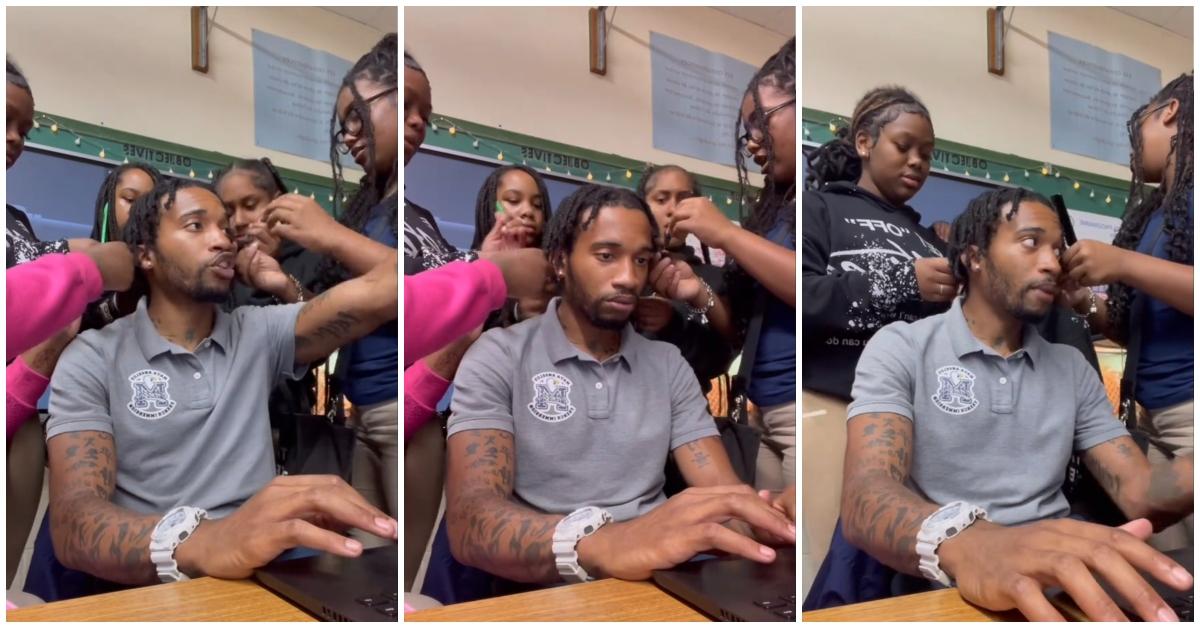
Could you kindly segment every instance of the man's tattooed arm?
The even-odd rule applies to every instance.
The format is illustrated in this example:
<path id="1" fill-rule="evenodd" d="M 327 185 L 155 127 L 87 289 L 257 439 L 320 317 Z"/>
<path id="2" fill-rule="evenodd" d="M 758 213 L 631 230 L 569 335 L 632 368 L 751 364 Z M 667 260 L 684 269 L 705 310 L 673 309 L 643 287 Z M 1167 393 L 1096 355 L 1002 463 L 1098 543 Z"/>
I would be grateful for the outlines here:
<path id="1" fill-rule="evenodd" d="M 366 274 L 343 282 L 307 301 L 298 314 L 295 325 L 295 364 L 307 364 L 322 359 L 342 347 L 369 334 L 381 325 L 396 318 L 398 307 L 398 261 L 394 252 L 389 258 Z"/>
<path id="2" fill-rule="evenodd" d="M 1099 483 L 1127 517 L 1133 519 L 1145 517 L 1151 520 L 1158 531 L 1193 512 L 1193 456 L 1179 457 L 1167 462 L 1152 465 L 1129 436 L 1122 436 L 1093 447 L 1084 453 L 1084 461 Z"/>
<path id="3" fill-rule="evenodd" d="M 516 502 L 513 493 L 516 465 L 515 448 L 512 434 L 499 430 L 474 430 L 457 433 L 449 438 L 446 491 L 447 505 L 446 519 L 452 553 L 458 561 L 513 581 L 537 583 L 552 583 L 562 581 L 556 570 L 551 544 L 555 527 L 566 515 L 542 513 Z"/>
<path id="4" fill-rule="evenodd" d="M 722 486 L 744 484 L 734 470 L 719 436 L 711 436 L 692 441 L 674 449 L 671 454 L 684 479 L 690 487 Z"/>
<path id="5" fill-rule="evenodd" d="M 894 569 L 912 575 L 919 575 L 918 558 L 915 551 L 916 537 L 923 521 L 940 507 L 925 500 L 904 485 L 910 471 L 913 439 L 911 423 L 902 416 L 890 413 L 875 413 L 855 416 L 847 422 L 847 439 L 841 507 L 841 519 L 844 533 L 848 541 Z"/>
<path id="6" fill-rule="evenodd" d="M 49 440 L 50 495 L 48 513 L 55 555 L 66 566 L 111 581 L 126 584 L 149 584 L 159 582 L 149 555 L 150 535 L 163 514 L 142 515 L 113 505 L 110 500 L 115 488 L 117 461 L 114 441 L 110 434 L 97 431 L 85 431 L 58 435 Z"/>

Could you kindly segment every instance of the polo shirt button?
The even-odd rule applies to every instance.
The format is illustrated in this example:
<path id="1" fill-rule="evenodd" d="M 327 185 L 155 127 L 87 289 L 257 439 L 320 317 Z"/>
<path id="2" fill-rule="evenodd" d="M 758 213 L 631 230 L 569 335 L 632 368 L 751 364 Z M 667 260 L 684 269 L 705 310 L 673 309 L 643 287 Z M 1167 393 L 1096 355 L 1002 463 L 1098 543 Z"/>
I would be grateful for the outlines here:
<path id="1" fill-rule="evenodd" d="M 1002 377 L 999 379 L 999 383 L 1003 385 L 1006 384 L 1007 384 L 1008 381 L 1006 377 Z"/>
<path id="2" fill-rule="evenodd" d="M 201 379 L 202 375 L 200 374 L 202 373 L 196 372 L 193 377 L 197 380 Z"/>
<path id="3" fill-rule="evenodd" d="M 603 388 L 603 384 L 599 382 L 598 381 L 595 385 L 595 387 L 598 391 L 599 390 Z"/>

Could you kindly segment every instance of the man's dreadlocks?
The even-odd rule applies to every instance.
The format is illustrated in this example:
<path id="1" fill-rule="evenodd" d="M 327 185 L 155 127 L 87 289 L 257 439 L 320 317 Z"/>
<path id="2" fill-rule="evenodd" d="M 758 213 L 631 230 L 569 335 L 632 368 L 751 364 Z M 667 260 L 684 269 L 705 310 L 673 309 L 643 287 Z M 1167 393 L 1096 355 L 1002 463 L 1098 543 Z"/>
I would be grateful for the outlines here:
<path id="1" fill-rule="evenodd" d="M 596 219 L 601 209 L 609 207 L 621 207 L 639 210 L 645 215 L 650 226 L 652 246 L 658 249 L 659 230 L 656 222 L 647 204 L 633 192 L 628 189 L 592 184 L 581 187 L 561 202 L 546 226 L 543 238 L 543 246 L 547 259 L 556 262 L 560 256 L 564 259 L 571 255 L 578 234 L 587 230 Z"/>

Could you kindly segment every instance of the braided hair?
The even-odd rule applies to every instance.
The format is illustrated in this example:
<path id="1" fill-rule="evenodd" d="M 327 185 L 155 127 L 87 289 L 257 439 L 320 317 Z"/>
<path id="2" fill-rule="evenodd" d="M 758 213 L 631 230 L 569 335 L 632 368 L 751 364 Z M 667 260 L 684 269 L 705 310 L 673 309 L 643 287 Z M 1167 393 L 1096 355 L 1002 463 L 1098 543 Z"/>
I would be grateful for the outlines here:
<path id="1" fill-rule="evenodd" d="M 428 81 L 428 76 L 421 65 L 417 61 L 409 52 L 405 51 L 404 56 L 404 63 L 406 68 L 414 70 L 422 74 Z"/>
<path id="2" fill-rule="evenodd" d="M 227 167 L 217 172 L 213 181 L 213 188 L 218 189 L 221 181 L 224 177 L 236 171 L 240 171 L 248 173 L 252 185 L 266 194 L 270 199 L 287 193 L 288 189 L 277 169 L 267 157 L 258 159 L 244 159 L 235 161 Z"/>
<path id="3" fill-rule="evenodd" d="M 859 133 L 866 133 L 873 143 L 877 142 L 883 127 L 894 121 L 904 112 L 919 115 L 932 123 L 928 108 L 914 95 L 901 86 L 884 86 L 872 89 L 861 98 L 855 108 L 849 126 L 838 129 L 835 138 L 819 147 L 807 156 L 807 175 L 805 183 L 806 190 L 820 190 L 825 184 L 837 181 L 857 182 L 862 175 L 862 163 L 856 149 L 856 139 Z"/>
<path id="4" fill-rule="evenodd" d="M 6 56 L 6 76 L 7 83 L 24 90 L 32 96 L 31 88 L 25 75 L 15 63 L 10 58 Z"/>
<path id="5" fill-rule="evenodd" d="M 1190 264 L 1194 261 L 1193 230 L 1189 220 L 1189 195 L 1193 188 L 1193 124 L 1193 74 L 1183 74 L 1166 85 L 1147 103 L 1132 113 L 1130 138 L 1132 151 L 1131 166 L 1132 176 L 1128 202 L 1122 222 L 1113 242 L 1114 246 L 1134 251 L 1143 237 L 1149 219 L 1158 208 L 1163 208 L 1163 236 L 1169 261 Z M 1149 189 L 1146 185 L 1140 130 L 1146 112 L 1171 100 L 1178 100 L 1177 127 L 1166 161 L 1174 157 L 1175 164 L 1172 180 Z M 1120 282 L 1108 286 L 1108 319 L 1115 336 L 1123 343 L 1128 341 L 1132 288 Z"/>
<path id="6" fill-rule="evenodd" d="M 587 230 L 596 219 L 601 209 L 608 207 L 621 207 L 639 210 L 646 216 L 651 230 L 651 241 L 655 251 L 658 250 L 659 229 L 648 205 L 632 191 L 622 188 L 592 184 L 581 187 L 563 200 L 548 222 L 543 237 L 543 249 L 547 258 L 553 263 L 560 254 L 564 258 L 571 256 L 578 233 Z"/>
<path id="7" fill-rule="evenodd" d="M 685 169 L 677 165 L 669 164 L 667 165 L 650 165 L 643 172 L 637 189 L 637 193 L 643 200 L 647 199 L 649 192 L 653 187 L 653 181 L 661 173 L 672 171 L 676 171 L 687 177 L 691 185 L 691 191 L 694 197 L 698 197 L 703 195 L 701 185 L 694 175 Z"/>
<path id="8" fill-rule="evenodd" d="M 788 200 L 794 199 L 796 189 L 794 180 L 786 189 L 779 188 L 779 183 L 767 176 L 764 181 L 764 188 L 747 215 L 745 199 L 750 188 L 744 153 L 739 146 L 735 153 L 735 160 L 738 177 L 742 226 L 756 234 L 764 237 L 778 222 Z M 796 78 L 795 55 L 795 37 L 791 37 L 774 55 L 769 58 L 751 79 L 745 93 L 752 97 L 754 112 L 752 119 L 763 120 L 764 111 L 759 94 L 759 86 L 770 85 L 783 92 L 795 93 Z M 775 159 L 773 143 L 769 133 L 763 132 L 761 143 L 766 152 L 768 164 Z M 794 236 L 795 224 L 795 214 L 781 217 L 789 224 Z M 735 135 L 742 126 L 739 113 L 739 123 L 735 125 Z"/>
<path id="9" fill-rule="evenodd" d="M 108 172 L 98 192 L 95 203 L 93 226 L 90 238 L 102 242 L 121 240 L 121 233 L 118 227 L 115 208 L 119 181 L 126 172 L 133 170 L 140 170 L 147 174 L 152 182 L 152 186 L 156 186 L 161 181 L 162 177 L 157 169 L 148 164 L 140 162 L 132 162 L 116 167 Z"/>
<path id="10" fill-rule="evenodd" d="M 954 278 L 963 288 L 964 296 L 969 290 L 969 276 L 968 263 L 962 259 L 972 246 L 977 247 L 981 256 L 985 256 L 995 235 L 1001 216 L 1001 209 L 1006 205 L 1012 204 L 1002 218 L 1006 221 L 1012 220 L 1019 210 L 1021 203 L 1026 202 L 1040 203 L 1053 208 L 1052 202 L 1040 194 L 1020 187 L 1004 187 L 987 191 L 971 200 L 964 211 L 954 220 L 947 250 L 947 256 Z"/>
<path id="11" fill-rule="evenodd" d="M 544 179 L 533 169 L 524 165 L 507 165 L 495 169 L 486 179 L 479 191 L 477 198 L 475 212 L 475 233 L 470 249 L 479 250 L 483 240 L 495 225 L 496 219 L 496 206 L 499 183 L 503 176 L 512 171 L 520 171 L 529 175 L 535 183 L 543 203 L 541 210 L 543 214 L 545 222 L 549 222 L 552 214 L 549 195 Z"/>
<path id="12" fill-rule="evenodd" d="M 371 50 L 362 56 L 343 78 L 340 89 L 346 89 L 352 97 L 351 108 L 362 121 L 361 135 L 367 140 L 367 162 L 364 175 L 355 194 L 343 210 L 341 220 L 345 225 L 355 231 L 360 231 L 366 221 L 369 210 L 383 200 L 383 193 L 398 180 L 397 164 L 393 162 L 390 174 L 382 182 L 376 174 L 376 152 L 374 130 L 369 108 L 354 83 L 361 79 L 369 80 L 387 88 L 397 88 L 397 70 L 396 57 L 398 49 L 396 33 L 388 33 Z M 338 120 L 336 110 L 331 114 L 330 131 L 330 158 L 334 182 L 335 213 L 344 188 L 343 170 L 337 147 Z M 393 229 L 398 234 L 396 216 L 394 211 L 390 222 Z"/>

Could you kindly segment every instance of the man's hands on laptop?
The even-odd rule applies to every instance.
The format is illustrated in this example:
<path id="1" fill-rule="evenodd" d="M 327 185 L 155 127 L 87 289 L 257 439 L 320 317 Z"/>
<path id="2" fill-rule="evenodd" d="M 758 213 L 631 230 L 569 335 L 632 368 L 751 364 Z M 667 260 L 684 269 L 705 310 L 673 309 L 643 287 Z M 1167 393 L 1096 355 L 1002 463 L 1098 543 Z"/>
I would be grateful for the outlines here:
<path id="1" fill-rule="evenodd" d="M 362 496 L 339 477 L 326 475 L 296 475 L 278 477 L 226 518 L 203 521 L 191 538 L 180 544 L 176 552 L 181 571 L 190 575 L 198 574 L 230 579 L 247 578 L 257 568 L 267 564 L 283 552 L 294 547 L 305 547 L 347 557 L 357 557 L 363 550 L 361 543 L 342 534 L 352 527 L 386 538 L 397 539 L 397 522 L 367 502 Z"/>
<path id="2" fill-rule="evenodd" d="M 963 598 L 985 608 L 997 611 L 1017 608 L 1031 621 L 1066 621 L 1044 596 L 1043 589 L 1055 586 L 1062 588 L 1092 621 L 1126 621 L 1125 616 L 1096 580 L 1098 574 L 1126 599 L 1143 619 L 1151 621 L 1179 621 L 1174 612 L 1136 570 L 1142 570 L 1173 588 L 1185 590 L 1192 585 L 1193 578 L 1185 569 L 1144 542 L 1153 531 L 1147 519 L 1137 519 L 1117 528 L 1067 519 L 1060 519 L 1009 527 L 978 521 L 957 536 L 942 543 L 938 551 L 941 568 L 954 579 Z"/>
<path id="3" fill-rule="evenodd" d="M 594 577 L 614 577 L 627 580 L 642 580 L 650 578 L 653 570 L 670 568 L 689 560 L 698 554 L 715 550 L 727 552 L 761 563 L 771 563 L 775 558 L 775 550 L 723 525 L 730 520 L 745 522 L 753 528 L 795 544 L 795 526 L 784 515 L 746 485 L 688 488 L 643 516 L 625 522 L 608 524 L 580 541 L 577 547 L 580 565 Z"/>

